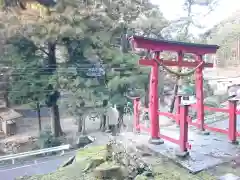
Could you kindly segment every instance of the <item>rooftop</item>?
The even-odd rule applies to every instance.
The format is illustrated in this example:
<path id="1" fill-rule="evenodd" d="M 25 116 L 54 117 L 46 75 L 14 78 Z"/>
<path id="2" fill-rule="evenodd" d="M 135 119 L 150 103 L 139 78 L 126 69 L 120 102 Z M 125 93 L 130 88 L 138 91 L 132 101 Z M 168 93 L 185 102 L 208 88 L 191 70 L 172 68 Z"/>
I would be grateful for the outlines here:
<path id="1" fill-rule="evenodd" d="M 0 107 L 0 118 L 2 121 L 6 121 L 16 119 L 22 117 L 22 115 L 16 111 L 12 109 L 4 107 Z"/>

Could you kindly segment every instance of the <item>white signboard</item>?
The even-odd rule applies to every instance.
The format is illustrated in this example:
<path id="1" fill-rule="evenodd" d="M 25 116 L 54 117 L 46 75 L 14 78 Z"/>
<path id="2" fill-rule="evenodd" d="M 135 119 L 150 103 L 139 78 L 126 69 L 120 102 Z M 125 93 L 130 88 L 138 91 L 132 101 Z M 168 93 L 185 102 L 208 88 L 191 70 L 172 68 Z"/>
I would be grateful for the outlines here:
<path id="1" fill-rule="evenodd" d="M 189 100 L 184 100 L 182 97 L 181 102 L 183 104 L 195 104 L 196 103 L 196 99 L 195 96 L 189 96 Z"/>

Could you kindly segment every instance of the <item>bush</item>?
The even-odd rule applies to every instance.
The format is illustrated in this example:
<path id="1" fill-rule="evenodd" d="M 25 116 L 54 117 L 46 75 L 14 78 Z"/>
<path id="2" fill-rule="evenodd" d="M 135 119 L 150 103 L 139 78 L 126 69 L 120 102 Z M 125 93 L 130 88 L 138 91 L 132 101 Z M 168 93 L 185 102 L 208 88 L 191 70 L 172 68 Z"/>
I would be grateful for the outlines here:
<path id="1" fill-rule="evenodd" d="M 218 95 L 210 96 L 204 99 L 204 103 L 206 106 L 215 107 L 220 107 L 220 105 L 228 100 L 228 95 L 226 94 L 222 94 L 224 95 Z"/>
<path id="2" fill-rule="evenodd" d="M 37 145 L 40 149 L 45 148 L 55 147 L 61 145 L 61 142 L 59 138 L 55 138 L 52 134 L 50 130 L 46 129 L 48 130 L 45 130 L 41 132 L 37 141 Z"/>
<path id="3" fill-rule="evenodd" d="M 220 98 L 216 96 L 211 96 L 204 99 L 204 104 L 205 106 L 214 107 L 219 107 L 220 103 L 221 105 Z"/>
<path id="4" fill-rule="evenodd" d="M 204 80 L 203 83 L 203 87 L 204 95 L 205 97 L 212 96 L 214 93 L 213 87 L 212 89 L 210 85 L 209 85 L 207 80 Z M 189 90 L 191 90 L 191 92 L 195 94 L 196 92 L 195 93 L 196 89 L 195 91 L 196 87 L 194 80 L 193 82 L 190 82 L 188 86 L 189 86 Z"/>
<path id="5" fill-rule="evenodd" d="M 204 99 L 204 105 L 210 107 L 220 108 L 221 103 L 225 102 L 224 101 L 224 98 L 221 96 L 211 96 Z M 205 115 L 210 115 L 216 113 L 215 111 L 205 111 Z"/>

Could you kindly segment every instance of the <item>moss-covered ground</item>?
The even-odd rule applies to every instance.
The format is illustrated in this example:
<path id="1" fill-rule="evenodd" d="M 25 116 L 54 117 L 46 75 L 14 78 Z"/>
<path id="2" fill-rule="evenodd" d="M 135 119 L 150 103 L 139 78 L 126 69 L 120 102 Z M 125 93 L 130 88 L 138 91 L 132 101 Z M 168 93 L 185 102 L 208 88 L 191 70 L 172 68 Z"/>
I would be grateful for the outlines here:
<path id="1" fill-rule="evenodd" d="M 157 157 L 149 157 L 149 161 L 153 167 L 154 179 L 157 180 L 217 180 L 216 174 L 218 175 L 222 175 L 226 173 L 233 173 L 240 176 L 240 168 L 234 168 L 229 164 L 224 164 L 210 170 L 201 172 L 197 174 L 190 174 L 188 171 L 165 158 Z M 89 165 L 92 159 L 103 159 L 103 157 L 106 153 L 106 146 L 97 146 L 80 150 L 76 155 L 76 161 L 72 164 L 68 166 L 63 168 L 59 168 L 56 172 L 44 175 L 39 175 L 28 177 L 20 178 L 23 180 L 95 180 L 91 174 L 92 172 L 86 173 L 86 169 Z M 145 180 L 150 178 L 143 176 L 138 176 L 135 180 Z M 101 166 L 107 163 L 103 161 Z M 213 171 L 215 175 L 211 175 Z"/>

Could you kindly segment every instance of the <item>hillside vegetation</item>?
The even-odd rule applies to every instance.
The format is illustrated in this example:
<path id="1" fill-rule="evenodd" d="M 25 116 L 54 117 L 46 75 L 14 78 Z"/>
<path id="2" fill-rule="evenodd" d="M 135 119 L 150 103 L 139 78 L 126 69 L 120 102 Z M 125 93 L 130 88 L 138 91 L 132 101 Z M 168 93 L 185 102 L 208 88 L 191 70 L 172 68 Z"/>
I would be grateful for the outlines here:
<path id="1" fill-rule="evenodd" d="M 196 175 L 189 174 L 186 170 L 178 166 L 172 162 L 164 158 L 160 157 L 156 157 L 150 156 L 146 158 L 149 164 L 145 164 L 139 157 L 134 160 L 134 155 L 132 154 L 132 158 L 127 155 L 125 151 L 120 147 L 116 145 L 108 146 L 100 146 L 90 147 L 79 151 L 76 155 L 74 163 L 68 166 L 59 168 L 56 172 L 44 175 L 38 175 L 30 177 L 22 177 L 17 180 L 97 180 L 101 179 L 122 180 L 128 180 L 132 179 L 137 180 L 176 180 L 198 180 L 202 179 L 207 180 L 215 180 L 216 178 L 212 176 L 205 172 L 200 173 Z"/>
<path id="2" fill-rule="evenodd" d="M 207 38 L 208 43 L 221 45 L 220 46 L 220 50 L 219 48 L 217 55 L 218 63 L 217 65 L 221 67 L 233 66 L 240 65 L 240 10 L 238 10 L 229 17 L 220 23 L 215 26 L 207 32 L 206 31 L 205 35 Z"/>

